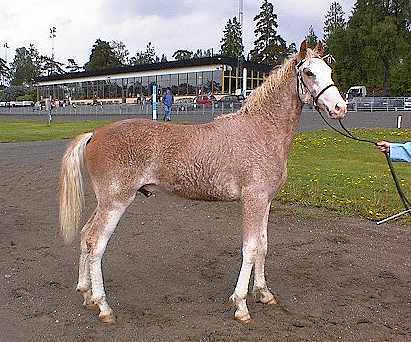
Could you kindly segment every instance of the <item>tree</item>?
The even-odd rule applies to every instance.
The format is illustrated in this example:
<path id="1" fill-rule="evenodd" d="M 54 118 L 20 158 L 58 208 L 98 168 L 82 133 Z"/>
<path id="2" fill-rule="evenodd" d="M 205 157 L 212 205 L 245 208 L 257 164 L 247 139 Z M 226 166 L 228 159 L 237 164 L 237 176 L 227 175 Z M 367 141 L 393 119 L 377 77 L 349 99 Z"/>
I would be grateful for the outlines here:
<path id="1" fill-rule="evenodd" d="M 368 89 L 368 93 L 372 95 L 408 95 L 409 84 L 411 49 L 410 4 L 408 0 L 357 0 L 354 6 L 351 17 L 344 26 L 340 20 L 338 25 L 323 25 L 329 28 L 327 41 L 328 51 L 337 59 L 334 67 L 334 79 L 341 89 L 346 89 L 354 85 L 365 85 Z"/>
<path id="2" fill-rule="evenodd" d="M 323 31 L 324 29 L 324 39 L 326 43 L 330 35 L 331 34 L 337 30 L 344 30 L 346 25 L 346 23 L 344 17 L 344 12 L 341 5 L 337 2 L 333 2 L 330 7 L 325 17 L 324 26 Z"/>
<path id="3" fill-rule="evenodd" d="M 115 55 L 118 61 L 120 61 L 121 65 L 125 65 L 129 64 L 129 52 L 125 45 L 122 41 L 111 41 L 110 44 L 110 46 L 114 52 Z"/>
<path id="4" fill-rule="evenodd" d="M 6 61 L 4 59 L 0 58 L 0 83 L 3 87 L 4 86 L 8 83 L 8 79 L 10 78 L 10 69 L 7 65 Z"/>
<path id="5" fill-rule="evenodd" d="M 360 81 L 370 88 L 378 89 L 382 89 L 382 95 L 386 96 L 390 95 L 391 81 L 391 70 L 408 52 L 411 47 L 409 27 L 407 23 L 409 20 L 409 3 L 405 0 L 358 0 L 355 5 L 352 16 L 347 25 L 346 38 L 350 54 L 356 62 Z"/>
<path id="6" fill-rule="evenodd" d="M 307 42 L 308 47 L 313 48 L 317 45 L 318 38 L 313 29 L 312 25 L 310 25 L 309 29 L 308 34 L 305 38 Z"/>
<path id="7" fill-rule="evenodd" d="M 159 57 L 156 54 L 154 47 L 151 42 L 149 42 L 146 47 L 146 51 L 137 52 L 135 56 L 130 59 L 130 64 L 133 65 L 144 64 L 148 64 L 155 63 L 160 61 Z"/>
<path id="8" fill-rule="evenodd" d="M 192 51 L 184 50 L 176 50 L 172 56 L 175 60 L 184 60 L 191 59 L 193 57 L 193 53 Z"/>
<path id="9" fill-rule="evenodd" d="M 11 85 L 28 85 L 33 83 L 35 78 L 42 74 L 41 61 L 41 57 L 38 52 L 34 45 L 30 44 L 28 49 L 25 47 L 17 48 L 13 61 L 11 64 Z"/>
<path id="10" fill-rule="evenodd" d="M 281 64 L 284 59 L 288 54 L 288 50 L 286 45 L 286 41 L 277 33 L 278 24 L 277 23 L 277 16 L 274 12 L 273 5 L 267 0 L 263 0 L 260 12 L 254 19 L 256 23 L 256 28 L 255 32 L 256 38 L 253 49 L 250 53 L 251 61 L 258 63 L 265 63 L 274 65 Z"/>
<path id="11" fill-rule="evenodd" d="M 193 54 L 193 58 L 199 58 L 208 57 L 212 57 L 213 55 L 212 49 L 203 50 L 201 49 L 197 49 L 197 51 Z"/>
<path id="12" fill-rule="evenodd" d="M 120 66 L 122 62 L 117 58 L 116 54 L 113 49 L 108 42 L 100 39 L 97 39 L 93 46 L 89 60 L 84 66 L 85 71 L 95 71 L 102 70 L 113 67 Z"/>
<path id="13" fill-rule="evenodd" d="M 169 61 L 167 59 L 167 56 L 164 54 L 162 54 L 160 61 L 161 63 Z"/>
<path id="14" fill-rule="evenodd" d="M 69 72 L 77 72 L 81 71 L 82 68 L 75 62 L 75 60 L 70 58 L 69 60 L 68 58 L 68 63 L 66 67 L 66 70 Z"/>
<path id="15" fill-rule="evenodd" d="M 223 37 L 221 40 L 221 55 L 225 56 L 237 58 L 243 55 L 244 48 L 242 40 L 242 35 L 241 24 L 238 22 L 236 16 L 232 20 L 232 22 L 230 18 L 226 25 L 223 33 Z"/>
<path id="16" fill-rule="evenodd" d="M 41 70 L 42 74 L 50 75 L 54 75 L 57 74 L 57 75 L 66 73 L 65 72 L 63 68 L 62 68 L 64 64 L 53 59 L 47 56 L 40 56 Z"/>

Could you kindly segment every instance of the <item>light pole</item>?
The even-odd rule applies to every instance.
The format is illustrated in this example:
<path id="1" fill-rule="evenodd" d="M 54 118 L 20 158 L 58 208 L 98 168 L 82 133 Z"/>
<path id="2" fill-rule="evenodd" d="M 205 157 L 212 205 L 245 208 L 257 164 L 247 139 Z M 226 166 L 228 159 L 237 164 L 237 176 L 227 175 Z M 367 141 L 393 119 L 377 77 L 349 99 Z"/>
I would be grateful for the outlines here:
<path id="1" fill-rule="evenodd" d="M 7 50 L 9 47 L 7 41 L 6 44 L 5 42 L 3 46 L 5 50 L 5 60 L 7 66 Z"/>
<path id="2" fill-rule="evenodd" d="M 7 64 L 8 60 L 7 62 L 8 57 L 7 54 L 7 50 L 9 47 L 7 42 L 6 41 L 3 45 L 3 46 L 5 50 L 5 66 L 7 69 Z M 6 86 L 7 81 L 7 77 L 4 73 L 1 78 L 2 78 L 2 82 L 3 86 Z"/>
<path id="3" fill-rule="evenodd" d="M 243 13 L 244 15 L 243 8 L 244 8 L 243 4 L 243 0 L 239 0 L 238 17 L 239 22 L 240 26 L 240 30 L 241 40 L 242 42 L 243 36 Z M 239 87 L 240 79 L 240 70 L 242 66 L 241 59 L 242 56 L 239 53 L 237 60 L 237 66 L 236 85 L 236 91 Z M 245 93 L 244 84 L 241 89 L 243 94 Z"/>
<path id="4" fill-rule="evenodd" d="M 54 38 L 56 37 L 56 27 L 54 26 L 49 29 L 50 32 L 50 36 L 49 36 L 52 42 L 52 53 L 51 57 L 52 61 L 53 62 L 54 62 Z M 54 65 L 54 64 L 55 63 L 52 63 L 50 73 L 51 74 L 53 73 Z"/>

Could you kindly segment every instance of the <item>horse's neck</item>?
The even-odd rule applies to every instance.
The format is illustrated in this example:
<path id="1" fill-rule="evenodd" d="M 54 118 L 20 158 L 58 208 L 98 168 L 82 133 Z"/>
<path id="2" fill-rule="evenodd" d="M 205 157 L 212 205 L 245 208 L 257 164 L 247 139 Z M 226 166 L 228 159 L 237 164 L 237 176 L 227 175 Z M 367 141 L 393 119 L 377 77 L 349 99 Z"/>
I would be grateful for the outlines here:
<path id="1" fill-rule="evenodd" d="M 266 139 L 267 143 L 276 144 L 280 143 L 286 145 L 288 152 L 288 147 L 292 140 L 302 111 L 302 105 L 297 93 L 296 77 L 292 76 L 281 87 L 277 87 L 262 89 L 258 89 L 264 94 L 254 94 L 258 97 L 255 106 L 251 105 L 248 110 L 250 111 L 249 115 L 256 125 L 263 127 L 264 134 L 259 138 Z"/>

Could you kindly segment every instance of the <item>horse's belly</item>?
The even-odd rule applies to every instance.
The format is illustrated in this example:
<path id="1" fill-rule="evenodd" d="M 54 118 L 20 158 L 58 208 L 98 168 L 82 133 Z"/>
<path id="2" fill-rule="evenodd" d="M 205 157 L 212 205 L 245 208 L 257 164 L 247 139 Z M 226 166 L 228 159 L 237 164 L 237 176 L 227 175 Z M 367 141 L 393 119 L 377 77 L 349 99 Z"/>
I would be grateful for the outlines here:
<path id="1" fill-rule="evenodd" d="M 189 199 L 197 200 L 212 201 L 234 201 L 240 199 L 240 190 L 238 185 L 234 181 L 230 181 L 223 184 L 218 184 L 218 186 L 206 182 L 204 183 L 193 183 L 189 184 L 180 182 L 177 184 L 164 184 L 163 187 L 168 191 Z"/>

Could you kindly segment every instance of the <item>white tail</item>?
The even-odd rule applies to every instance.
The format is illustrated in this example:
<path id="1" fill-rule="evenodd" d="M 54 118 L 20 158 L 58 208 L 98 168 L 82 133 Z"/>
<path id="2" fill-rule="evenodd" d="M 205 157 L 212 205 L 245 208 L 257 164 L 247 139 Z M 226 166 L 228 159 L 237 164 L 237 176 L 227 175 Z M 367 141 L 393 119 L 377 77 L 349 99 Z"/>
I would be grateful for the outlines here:
<path id="1" fill-rule="evenodd" d="M 72 242 L 78 227 L 84 202 L 84 196 L 82 172 L 84 156 L 84 150 L 87 143 L 93 135 L 93 133 L 86 133 L 76 137 L 71 143 L 63 157 L 60 178 L 60 223 L 62 235 L 66 243 Z"/>

